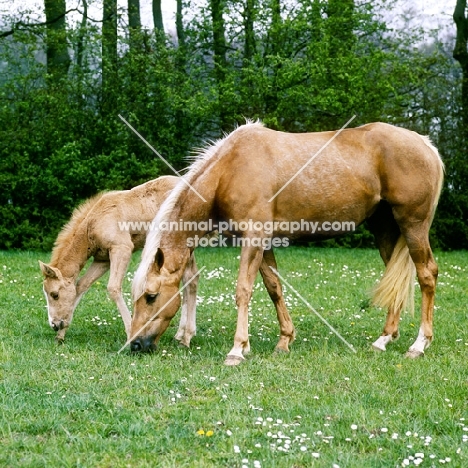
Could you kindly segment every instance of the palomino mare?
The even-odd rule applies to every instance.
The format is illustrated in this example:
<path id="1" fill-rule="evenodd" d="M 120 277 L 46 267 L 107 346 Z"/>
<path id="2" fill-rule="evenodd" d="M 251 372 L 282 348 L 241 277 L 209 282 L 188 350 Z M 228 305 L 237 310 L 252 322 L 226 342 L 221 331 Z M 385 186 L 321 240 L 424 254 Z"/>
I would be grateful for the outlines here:
<path id="1" fill-rule="evenodd" d="M 50 264 L 39 262 L 44 277 L 43 286 L 48 308 L 49 324 L 57 333 L 56 339 L 62 342 L 73 318 L 73 313 L 81 298 L 95 281 L 110 269 L 110 275 L 107 288 L 110 296 L 120 311 L 128 338 L 130 337 L 131 317 L 122 294 L 122 284 L 133 251 L 143 248 L 147 233 L 147 229 L 168 194 L 176 185 L 179 179 L 172 176 L 164 176 L 136 187 L 131 190 L 102 193 L 88 200 L 75 210 L 70 220 L 57 237 Z M 183 345 L 188 347 L 191 339 L 195 334 L 195 317 L 197 282 L 197 271 L 194 259 L 190 258 L 181 280 L 185 283 L 190 282 L 184 290 L 184 303 L 179 329 L 175 337 Z M 93 257 L 93 261 L 83 276 L 78 279 L 79 274 L 90 257 Z"/>
<path id="2" fill-rule="evenodd" d="M 247 123 L 204 151 L 194 163 L 190 170 L 164 203 L 155 220 L 155 226 L 166 226 L 172 221 L 183 220 L 190 229 L 155 230 L 149 235 L 132 286 L 134 306 L 131 349 L 135 351 L 152 350 L 181 302 L 176 289 L 191 254 L 189 238 L 205 235 L 207 221 L 240 223 L 237 234 L 245 241 L 242 247 L 236 293 L 238 316 L 234 344 L 224 364 L 236 366 L 250 349 L 248 333 L 248 306 L 254 281 L 259 268 L 278 313 L 281 334 L 277 349 L 286 351 L 294 336 L 294 329 L 283 299 L 278 277 L 267 266 L 274 266 L 274 256 L 269 244 L 272 238 L 281 237 L 313 239 L 319 237 L 304 229 L 291 233 L 287 222 L 310 220 L 318 222 L 318 226 L 333 222 L 360 224 L 367 219 L 386 267 L 384 275 L 374 294 L 374 302 L 389 309 L 382 335 L 374 344 L 375 349 L 384 350 L 387 344 L 397 337 L 400 314 L 412 292 L 415 266 L 422 295 L 422 317 L 418 337 L 407 353 L 409 357 L 421 356 L 433 338 L 432 323 L 436 281 L 438 270 L 430 247 L 428 234 L 443 183 L 443 164 L 436 150 L 427 138 L 410 131 L 382 123 L 374 123 L 338 132 L 291 134 L 266 129 L 259 123 Z M 336 231 L 319 231 L 320 238 L 338 235 Z M 198 197 L 195 189 L 206 201 Z"/>

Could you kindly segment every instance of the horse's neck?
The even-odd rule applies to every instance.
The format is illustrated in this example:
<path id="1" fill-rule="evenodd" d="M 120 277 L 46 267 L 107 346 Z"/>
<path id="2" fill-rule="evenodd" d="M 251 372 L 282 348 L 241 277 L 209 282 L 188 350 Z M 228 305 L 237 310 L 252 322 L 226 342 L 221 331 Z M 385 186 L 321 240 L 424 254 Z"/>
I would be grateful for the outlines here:
<path id="1" fill-rule="evenodd" d="M 53 252 L 51 265 L 59 269 L 64 277 L 76 279 L 89 257 L 88 245 L 87 226 L 84 221 L 68 238 L 64 240 L 63 244 L 57 247 L 57 252 Z"/>
<path id="2" fill-rule="evenodd" d="M 187 200 L 178 206 L 178 209 L 174 210 L 172 217 L 173 221 L 179 222 L 179 229 L 174 232 L 177 244 L 188 246 L 186 242 L 188 237 L 193 237 L 197 235 L 200 237 L 204 236 L 209 230 L 210 219 L 214 224 L 216 221 L 213 217 L 212 209 L 214 200 L 205 193 L 205 201 L 200 198 L 196 193 L 192 192 Z M 185 227 L 192 226 L 192 223 L 196 223 L 196 229 L 184 229 Z"/>

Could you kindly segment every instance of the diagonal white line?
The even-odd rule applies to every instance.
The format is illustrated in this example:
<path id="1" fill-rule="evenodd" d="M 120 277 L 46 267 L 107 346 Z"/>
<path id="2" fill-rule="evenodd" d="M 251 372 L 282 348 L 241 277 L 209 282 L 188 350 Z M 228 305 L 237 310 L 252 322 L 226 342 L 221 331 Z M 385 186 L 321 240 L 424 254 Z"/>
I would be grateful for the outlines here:
<path id="1" fill-rule="evenodd" d="M 355 353 L 357 353 L 356 349 L 331 325 L 307 302 L 305 298 L 300 295 L 298 291 L 283 278 L 276 269 L 270 266 L 270 268 L 281 280 L 285 284 L 302 300 L 307 307 L 319 317 L 321 321 L 327 325 L 335 334 L 337 336 Z"/>
<path id="2" fill-rule="evenodd" d="M 354 119 L 357 115 L 354 115 L 334 134 L 332 138 L 325 143 L 304 165 L 282 186 L 271 198 L 268 202 L 270 202 L 276 198 L 299 174 L 327 147 Z"/>
<path id="3" fill-rule="evenodd" d="M 182 288 L 169 299 L 164 306 L 149 319 L 147 321 L 134 335 L 130 337 L 118 352 L 119 355 L 129 344 L 135 337 L 139 335 L 141 331 L 142 331 L 147 327 L 149 323 L 155 319 L 167 306 L 170 302 L 188 286 L 207 266 L 203 266 L 188 282 L 184 284 Z"/>
<path id="4" fill-rule="evenodd" d="M 175 169 L 148 141 L 122 116 L 119 113 L 118 116 L 137 136 L 157 155 L 173 172 L 185 182 L 185 184 L 189 186 L 198 196 L 204 203 L 207 200 Z"/>

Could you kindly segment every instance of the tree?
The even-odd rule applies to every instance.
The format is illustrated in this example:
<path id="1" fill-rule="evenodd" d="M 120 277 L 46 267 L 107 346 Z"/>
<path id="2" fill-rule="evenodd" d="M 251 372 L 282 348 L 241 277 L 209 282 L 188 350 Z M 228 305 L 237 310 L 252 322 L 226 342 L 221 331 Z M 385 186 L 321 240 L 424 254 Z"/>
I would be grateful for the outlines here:
<path id="1" fill-rule="evenodd" d="M 219 115 L 220 119 L 220 128 L 227 131 L 229 123 L 229 118 L 226 110 L 226 106 L 224 100 L 224 95 L 227 66 L 227 58 L 226 51 L 227 49 L 225 35 L 225 26 L 223 16 L 225 5 L 225 0 L 210 0 L 212 23 L 213 49 L 214 65 L 215 77 L 217 85 L 218 91 Z"/>
<path id="2" fill-rule="evenodd" d="M 117 62 L 118 58 L 117 49 L 118 42 L 117 29 L 117 0 L 103 0 L 102 42 L 102 111 L 105 116 L 115 111 L 116 105 L 116 89 L 115 89 L 117 78 Z"/>
<path id="3" fill-rule="evenodd" d="M 46 28 L 47 32 L 46 41 L 46 48 L 47 66 L 48 74 L 56 81 L 64 78 L 67 74 L 71 61 L 68 51 L 65 16 L 66 14 L 66 0 L 44 0 L 45 13 L 46 17 Z"/>
<path id="4" fill-rule="evenodd" d="M 244 58 L 247 62 L 251 60 L 255 52 L 255 33 L 254 28 L 255 14 L 256 0 L 245 0 L 245 5 L 243 13 L 244 27 L 245 34 L 244 47 Z"/>
<path id="5" fill-rule="evenodd" d="M 155 31 L 159 31 L 162 34 L 164 34 L 164 29 L 162 13 L 161 4 L 161 0 L 153 0 L 152 6 L 153 12 L 153 19 Z"/>
<path id="6" fill-rule="evenodd" d="M 176 13 L 176 28 L 178 43 L 178 45 L 180 49 L 184 49 L 185 43 L 185 33 L 183 23 L 183 0 L 177 0 Z"/>
<path id="7" fill-rule="evenodd" d="M 462 115 L 464 135 L 465 141 L 468 136 L 468 52 L 467 48 L 468 42 L 468 19 L 466 15 L 466 0 L 457 0 L 453 16 L 456 27 L 456 40 L 453 52 L 453 56 L 460 64 L 462 71 Z"/>
<path id="8" fill-rule="evenodd" d="M 134 49 L 138 47 L 141 41 L 141 27 L 140 4 L 140 0 L 128 0 L 128 10 L 129 32 L 129 38 L 130 48 Z"/>

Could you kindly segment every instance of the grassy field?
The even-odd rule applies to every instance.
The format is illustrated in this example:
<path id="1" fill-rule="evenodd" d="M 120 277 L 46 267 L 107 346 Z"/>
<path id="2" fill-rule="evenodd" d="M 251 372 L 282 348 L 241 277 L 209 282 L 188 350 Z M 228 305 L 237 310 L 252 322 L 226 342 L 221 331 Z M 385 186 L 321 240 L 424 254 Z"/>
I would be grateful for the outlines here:
<path id="1" fill-rule="evenodd" d="M 380 355 L 369 348 L 382 331 L 385 312 L 368 306 L 367 292 L 383 271 L 377 251 L 363 250 L 294 248 L 277 252 L 279 271 L 357 350 L 356 355 L 341 341 L 288 289 L 287 299 L 298 335 L 289 355 L 272 353 L 279 333 L 274 310 L 258 278 L 251 306 L 250 330 L 252 352 L 240 367 L 223 367 L 224 356 L 231 349 L 236 320 L 234 294 L 239 252 L 233 249 L 197 250 L 199 267 L 206 265 L 199 285 L 198 332 L 190 350 L 180 349 L 173 339 L 177 326 L 178 315 L 161 341 L 159 351 L 152 355 L 132 355 L 128 350 L 118 353 L 124 342 L 124 329 L 116 308 L 106 295 L 106 278 L 95 285 L 81 303 L 63 345 L 57 345 L 49 327 L 37 259 L 48 261 L 48 254 L 0 252 L 0 400 L 0 467 L 264 467 L 327 467 L 468 466 L 468 311 L 467 307 L 468 253 L 437 253 L 440 271 L 435 317 L 435 340 L 423 359 L 411 361 L 403 355 L 418 334 L 419 316 L 402 315 L 400 339 Z M 128 275 L 125 287 L 128 294 L 132 274 Z"/>

